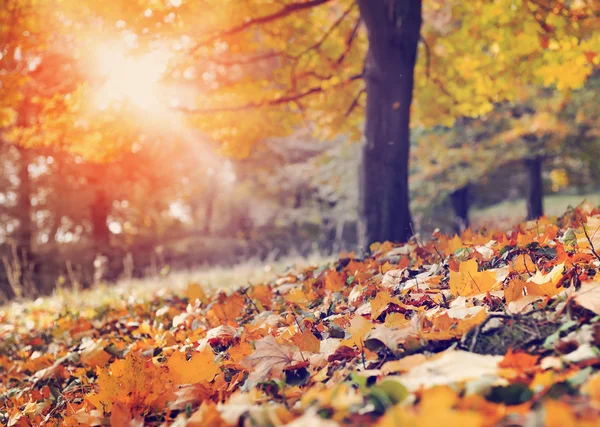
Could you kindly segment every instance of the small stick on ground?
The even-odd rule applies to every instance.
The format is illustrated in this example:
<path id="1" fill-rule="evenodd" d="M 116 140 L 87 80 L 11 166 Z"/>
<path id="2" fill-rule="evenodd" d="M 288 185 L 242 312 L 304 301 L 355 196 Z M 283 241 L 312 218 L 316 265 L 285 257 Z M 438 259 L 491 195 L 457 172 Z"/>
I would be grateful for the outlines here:
<path id="1" fill-rule="evenodd" d="M 591 250 L 593 254 L 597 259 L 599 262 L 600 260 L 600 256 L 596 251 L 593 244 L 588 232 L 585 224 L 582 224 L 583 231 L 585 235 L 585 236 L 588 241 L 590 245 Z"/>
<path id="2" fill-rule="evenodd" d="M 476 327 L 473 337 L 471 340 L 471 343 L 469 347 L 469 352 L 473 352 L 477 343 L 477 340 L 484 326 L 491 320 L 495 318 L 507 319 L 511 319 L 514 317 L 513 316 L 502 314 L 491 314 L 481 323 Z"/>

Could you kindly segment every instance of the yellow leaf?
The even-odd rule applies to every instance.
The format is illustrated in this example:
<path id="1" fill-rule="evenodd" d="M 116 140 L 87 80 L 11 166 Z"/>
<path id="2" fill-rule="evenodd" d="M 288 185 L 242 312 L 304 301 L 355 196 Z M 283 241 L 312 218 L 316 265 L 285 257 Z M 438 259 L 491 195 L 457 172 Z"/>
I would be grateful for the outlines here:
<path id="1" fill-rule="evenodd" d="M 377 293 L 374 299 L 370 301 L 371 311 L 371 318 L 376 319 L 383 313 L 390 303 L 392 303 L 401 306 L 402 304 L 400 300 L 396 297 L 392 297 L 385 291 Z"/>
<path id="2" fill-rule="evenodd" d="M 296 289 L 291 291 L 286 295 L 285 299 L 289 302 L 299 304 L 305 304 L 309 302 L 308 298 L 304 292 L 300 289 Z"/>
<path id="3" fill-rule="evenodd" d="M 156 366 L 150 361 L 145 361 L 130 352 L 124 360 L 118 360 L 111 364 L 108 368 L 100 370 L 97 381 L 98 389 L 97 393 L 88 396 L 85 398 L 98 409 L 102 409 L 106 412 L 110 412 L 113 404 L 122 404 L 126 407 L 144 407 L 157 406 L 169 397 L 169 393 L 165 393 L 170 382 L 166 371 Z"/>
<path id="4" fill-rule="evenodd" d="M 518 273 L 532 273 L 536 271 L 536 266 L 533 262 L 531 258 L 528 254 L 520 254 L 513 262 L 513 269 Z"/>
<path id="5" fill-rule="evenodd" d="M 191 384 L 202 383 L 212 381 L 220 370 L 214 359 L 215 357 L 211 350 L 205 350 L 202 352 L 192 352 L 192 356 L 190 360 L 186 362 L 186 354 L 182 352 L 176 352 L 168 359 L 167 364 L 169 371 L 170 377 L 174 384 Z"/>
<path id="6" fill-rule="evenodd" d="M 452 254 L 457 250 L 463 247 L 463 244 L 461 238 L 457 235 L 455 235 L 452 239 L 447 242 L 446 253 L 448 255 Z"/>
<path id="7" fill-rule="evenodd" d="M 505 298 L 507 303 L 518 300 L 524 296 L 523 291 L 525 287 L 525 281 L 518 279 L 512 279 L 508 284 L 504 291 Z"/>
<path id="8" fill-rule="evenodd" d="M 497 284 L 495 271 L 487 271 L 477 272 L 478 267 L 476 259 L 473 259 L 459 263 L 459 272 L 450 271 L 450 282 L 449 282 L 451 293 L 456 296 L 470 296 L 484 293 L 490 291 Z"/>
<path id="9" fill-rule="evenodd" d="M 200 284 L 190 283 L 187 288 L 186 292 L 186 296 L 191 303 L 195 302 L 198 298 L 204 305 L 208 299 L 206 294 L 203 288 Z"/>
<path id="10" fill-rule="evenodd" d="M 557 287 L 564 275 L 564 263 L 561 263 L 553 268 L 549 273 L 545 274 L 542 273 L 538 270 L 534 276 L 529 278 L 526 285 L 527 290 L 529 295 L 549 296 L 553 296 L 558 294 L 565 289 L 561 286 Z"/>
<path id="11" fill-rule="evenodd" d="M 351 347 L 355 345 L 360 349 L 364 340 L 365 335 L 371 330 L 374 325 L 368 320 L 361 316 L 355 316 L 351 321 L 348 331 L 351 335 L 351 337 L 342 341 L 340 344 L 341 346 L 345 345 L 346 346 Z"/>

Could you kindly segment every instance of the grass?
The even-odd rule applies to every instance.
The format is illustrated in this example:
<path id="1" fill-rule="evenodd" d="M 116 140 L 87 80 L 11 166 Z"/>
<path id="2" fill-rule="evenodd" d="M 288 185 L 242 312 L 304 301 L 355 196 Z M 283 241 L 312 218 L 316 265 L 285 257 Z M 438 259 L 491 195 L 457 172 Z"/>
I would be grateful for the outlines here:
<path id="1" fill-rule="evenodd" d="M 231 267 L 208 267 L 176 272 L 167 275 L 140 279 L 123 280 L 115 284 L 101 283 L 91 288 L 79 291 L 68 288 L 56 289 L 52 295 L 32 300 L 15 301 L 0 307 L 0 325 L 13 324 L 18 328 L 29 329 L 49 327 L 55 321 L 57 313 L 66 312 L 91 312 L 105 306 L 125 308 L 135 302 L 146 301 L 154 297 L 161 297 L 173 293 L 182 295 L 191 283 L 199 284 L 208 290 L 233 288 L 249 284 L 267 283 L 292 270 L 300 271 L 308 266 L 326 264 L 334 259 L 318 254 L 313 254 L 308 257 L 294 256 L 275 261 L 264 261 L 253 259 Z"/>
<path id="2" fill-rule="evenodd" d="M 524 220 L 526 216 L 526 201 L 522 199 L 511 201 L 506 201 L 489 207 L 484 209 L 474 209 L 471 216 L 471 222 L 474 228 L 478 228 L 491 225 L 495 228 L 508 229 Z M 585 200 L 595 205 L 600 205 L 600 193 L 592 193 L 588 194 L 580 195 L 558 194 L 550 195 L 544 198 L 544 207 L 546 215 L 551 216 L 557 216 L 563 214 L 569 206 L 575 207 Z"/>

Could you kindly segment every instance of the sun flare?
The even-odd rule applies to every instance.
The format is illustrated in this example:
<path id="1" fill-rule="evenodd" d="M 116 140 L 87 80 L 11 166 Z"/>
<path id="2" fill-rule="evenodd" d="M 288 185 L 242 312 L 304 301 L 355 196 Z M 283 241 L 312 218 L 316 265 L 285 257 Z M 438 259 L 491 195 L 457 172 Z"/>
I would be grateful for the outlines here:
<path id="1" fill-rule="evenodd" d="M 155 111 L 161 107 L 160 94 L 160 80 L 167 67 L 169 55 L 159 49 L 143 55 L 136 55 L 124 50 L 103 45 L 96 53 L 97 70 L 101 76 L 103 83 L 100 88 L 95 101 L 99 108 L 105 109 L 115 102 L 127 101 L 139 108 L 146 111 Z"/>

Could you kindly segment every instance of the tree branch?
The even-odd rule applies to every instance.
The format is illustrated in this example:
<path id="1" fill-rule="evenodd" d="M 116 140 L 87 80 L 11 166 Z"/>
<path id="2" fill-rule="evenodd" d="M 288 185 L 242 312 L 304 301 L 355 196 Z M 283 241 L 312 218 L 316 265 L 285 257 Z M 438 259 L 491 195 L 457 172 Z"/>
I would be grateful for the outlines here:
<path id="1" fill-rule="evenodd" d="M 348 38 L 346 41 L 346 48 L 343 53 L 339 56 L 336 62 L 338 66 L 342 63 L 349 53 L 352 47 L 355 38 L 361 23 L 361 18 L 359 17 L 356 21 L 356 22 L 353 29 Z"/>
<path id="2" fill-rule="evenodd" d="M 244 65 L 280 57 L 295 61 L 299 60 L 303 56 L 312 50 L 319 49 L 322 45 L 329 37 L 333 32 L 344 20 L 352 11 L 356 4 L 352 2 L 352 5 L 344 11 L 340 17 L 328 28 L 319 40 L 296 55 L 291 55 L 284 51 L 276 51 L 243 58 L 229 59 L 225 59 L 212 57 L 203 59 L 218 65 L 227 66 Z M 349 41 L 353 39 L 356 31 L 355 27 L 350 36 Z"/>
<path id="3" fill-rule="evenodd" d="M 287 95 L 277 98 L 264 100 L 257 102 L 253 102 L 237 106 L 210 108 L 199 108 L 175 107 L 174 110 L 189 114 L 212 114 L 230 112 L 236 112 L 273 106 L 276 106 L 292 102 L 295 102 L 301 99 L 314 94 L 323 92 L 326 90 L 321 86 L 315 86 L 304 91 Z M 357 74 L 350 77 L 335 85 L 329 87 L 338 87 L 363 78 L 363 74 Z"/>
<path id="4" fill-rule="evenodd" d="M 255 18 L 248 19 L 244 23 L 219 32 L 198 43 L 191 51 L 190 53 L 195 53 L 200 47 L 205 46 L 222 38 L 237 34 L 259 25 L 275 21 L 286 17 L 296 12 L 318 6 L 326 3 L 332 0 L 308 0 L 308 1 L 293 3 L 287 5 L 283 7 L 278 11 L 271 14 Z"/>
<path id="5" fill-rule="evenodd" d="M 355 97 L 352 102 L 345 114 L 346 119 L 347 118 L 359 104 L 361 96 L 366 93 L 366 89 L 362 88 Z"/>
<path id="6" fill-rule="evenodd" d="M 350 7 L 344 11 L 342 15 L 338 18 L 324 34 L 320 40 L 311 46 L 305 49 L 298 57 L 300 57 L 304 55 L 312 50 L 319 49 L 320 47 L 327 39 L 333 32 L 344 20 L 348 16 L 355 6 L 355 3 L 352 3 Z"/>

